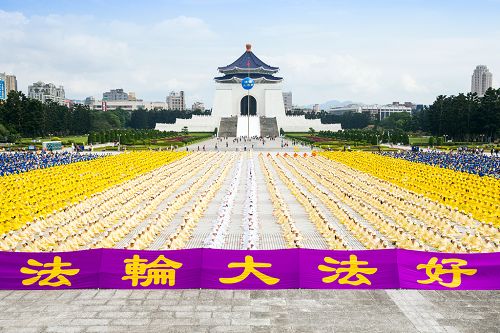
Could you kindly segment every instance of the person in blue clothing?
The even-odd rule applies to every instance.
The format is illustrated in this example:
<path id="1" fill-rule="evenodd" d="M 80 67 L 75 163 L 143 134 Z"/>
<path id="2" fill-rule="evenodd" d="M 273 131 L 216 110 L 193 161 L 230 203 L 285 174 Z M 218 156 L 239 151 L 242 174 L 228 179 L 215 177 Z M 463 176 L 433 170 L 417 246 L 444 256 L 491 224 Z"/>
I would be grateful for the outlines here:
<path id="1" fill-rule="evenodd" d="M 12 174 L 16 174 L 36 169 L 42 169 L 54 166 L 92 160 L 104 155 L 90 154 L 85 154 L 69 152 L 47 152 L 44 151 L 40 152 L 12 152 L 0 153 L 0 176 L 4 176 Z"/>
<path id="2" fill-rule="evenodd" d="M 497 178 L 500 178 L 500 156 L 489 156 L 484 154 L 479 150 L 472 151 L 472 150 L 459 149 L 458 153 L 450 153 L 434 151 L 431 152 L 415 151 L 383 152 L 379 154 L 386 156 L 403 159 L 413 162 L 420 163 L 451 169 L 456 171 L 465 172 L 482 176 L 489 176 Z"/>

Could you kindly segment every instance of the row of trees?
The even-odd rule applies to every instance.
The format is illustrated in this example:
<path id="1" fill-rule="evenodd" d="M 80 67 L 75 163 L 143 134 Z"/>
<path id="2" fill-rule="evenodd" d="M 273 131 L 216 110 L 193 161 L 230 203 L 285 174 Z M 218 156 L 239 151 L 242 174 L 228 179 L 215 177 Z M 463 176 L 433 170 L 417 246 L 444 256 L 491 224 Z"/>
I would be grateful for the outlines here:
<path id="1" fill-rule="evenodd" d="M 21 137 L 46 137 L 50 135 L 61 136 L 88 134 L 92 132 L 102 132 L 117 129 L 131 128 L 136 129 L 154 129 L 156 123 L 174 123 L 179 118 L 191 118 L 193 114 L 207 114 L 211 112 L 198 110 L 191 112 L 185 111 L 157 110 L 149 111 L 145 110 L 127 111 L 120 109 L 112 110 L 105 112 L 91 109 L 87 106 L 77 105 L 70 107 L 53 102 L 45 103 L 27 97 L 21 92 L 11 91 L 5 101 L 0 101 L 0 141 L 14 142 Z"/>
<path id="2" fill-rule="evenodd" d="M 455 141 L 486 141 L 491 142 L 500 137 L 500 89 L 488 89 L 484 96 L 480 98 L 475 94 L 470 93 L 466 94 L 460 94 L 456 96 L 438 96 L 434 103 L 427 108 L 422 113 L 415 115 L 421 130 L 436 136 L 444 136 Z"/>
<path id="3" fill-rule="evenodd" d="M 500 138 L 500 89 L 489 89 L 481 99 L 476 93 L 461 94 L 454 96 L 438 96 L 436 100 L 422 111 L 411 114 L 405 112 L 395 113 L 381 121 L 369 119 L 367 115 L 356 113 L 347 113 L 341 116 L 331 115 L 322 115 L 322 123 L 341 123 L 343 129 L 360 129 L 371 125 L 376 129 L 409 132 L 424 132 L 437 137 L 443 137 L 458 142 L 469 142 L 473 141 L 490 142 Z"/>
<path id="4" fill-rule="evenodd" d="M 189 112 L 176 110 L 151 110 L 151 111 L 140 109 L 132 112 L 130 123 L 130 127 L 137 129 L 151 129 L 155 128 L 156 123 L 167 123 L 172 124 L 176 122 L 176 119 L 191 119 L 193 114 Z"/>
<path id="5" fill-rule="evenodd" d="M 76 135 L 122 128 L 145 129 L 153 129 L 156 123 L 174 123 L 179 118 L 191 118 L 193 114 L 210 114 L 210 111 L 197 111 L 193 113 L 184 111 L 156 110 L 149 111 L 145 110 L 125 111 L 121 109 L 105 112 L 93 110 L 86 106 L 78 105 L 70 108 L 56 103 L 42 103 L 36 100 L 27 98 L 22 92 L 11 91 L 6 101 L 0 101 L 0 140 L 13 142 L 20 137 L 45 137 L 49 135 L 65 136 L 70 135 Z M 493 141 L 500 137 L 500 89 L 489 89 L 484 96 L 480 98 L 475 94 L 470 93 L 453 96 L 438 96 L 432 105 L 413 115 L 406 113 L 397 113 L 380 121 L 370 119 L 368 115 L 359 113 L 347 113 L 343 115 L 328 115 L 323 112 L 306 117 L 320 117 L 323 123 L 340 123 L 344 129 L 366 128 L 371 125 L 375 130 L 379 129 L 406 132 L 424 132 L 431 135 L 461 142 L 472 141 Z"/>
<path id="6" fill-rule="evenodd" d="M 343 129 L 358 129 L 367 127 L 370 123 L 370 119 L 369 115 L 361 113 L 355 113 L 350 112 L 340 115 L 336 115 L 324 114 L 321 118 L 321 123 L 327 124 L 340 123 Z"/>
<path id="7" fill-rule="evenodd" d="M 148 129 L 143 129 L 139 130 L 135 129 L 115 129 L 111 130 L 106 130 L 89 133 L 88 140 L 89 144 L 112 142 L 117 142 L 125 145 L 129 144 L 133 144 L 137 141 L 143 140 L 160 139 L 170 137 L 177 135 L 176 133 L 160 131 L 156 130 Z"/>
<path id="8" fill-rule="evenodd" d="M 408 134 L 401 130 L 396 130 L 392 131 L 386 130 L 371 130 L 351 129 L 347 129 L 336 132 L 328 131 L 320 131 L 317 136 L 335 139 L 344 141 L 365 142 L 374 145 L 381 143 L 409 144 L 409 138 Z"/>
<path id="9" fill-rule="evenodd" d="M 51 135 L 62 136 L 84 134 L 94 131 L 106 130 L 116 128 L 122 128 L 126 126 L 130 119 L 130 114 L 123 110 L 117 110 L 106 112 L 91 110 L 87 106 L 77 105 L 71 108 L 54 102 L 44 103 L 37 100 L 28 98 L 21 92 L 11 91 L 6 101 L 0 103 L 0 133 L 1 139 L 6 139 L 11 142 L 15 141 L 18 137 L 45 137 Z"/>

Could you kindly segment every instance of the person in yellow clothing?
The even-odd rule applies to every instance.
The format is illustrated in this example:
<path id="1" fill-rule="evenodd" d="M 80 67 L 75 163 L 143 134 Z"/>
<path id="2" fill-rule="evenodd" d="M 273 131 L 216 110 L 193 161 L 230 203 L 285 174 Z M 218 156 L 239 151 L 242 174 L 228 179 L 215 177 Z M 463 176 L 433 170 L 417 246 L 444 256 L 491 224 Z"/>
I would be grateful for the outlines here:
<path id="1" fill-rule="evenodd" d="M 453 170 L 436 167 L 369 153 L 359 152 L 350 153 L 334 152 L 321 152 L 321 156 L 337 161 L 416 192 L 424 194 L 430 198 L 472 214 L 475 219 L 500 225 L 500 180 L 487 176 L 481 177 L 477 175 L 459 172 Z"/>
<path id="2" fill-rule="evenodd" d="M 0 203 L 2 210 L 0 214 L 0 235 L 10 230 L 15 230 L 37 217 L 48 216 L 50 212 L 81 201 L 87 196 L 95 193 L 154 169 L 162 165 L 183 157 L 187 153 L 155 152 L 140 152 L 115 155 L 91 161 L 75 163 L 67 165 L 35 170 L 29 172 L 0 177 Z"/>

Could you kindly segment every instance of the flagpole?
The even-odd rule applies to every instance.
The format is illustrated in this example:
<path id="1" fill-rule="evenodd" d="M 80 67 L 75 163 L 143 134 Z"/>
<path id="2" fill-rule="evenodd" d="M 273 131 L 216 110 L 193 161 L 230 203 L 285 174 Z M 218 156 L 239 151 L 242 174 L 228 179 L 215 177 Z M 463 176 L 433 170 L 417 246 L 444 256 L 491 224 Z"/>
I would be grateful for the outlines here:
<path id="1" fill-rule="evenodd" d="M 250 112 L 250 106 L 249 91 L 251 90 L 247 90 L 247 136 L 249 140 L 250 138 L 249 126 Z M 248 77 L 250 77 L 250 64 L 248 61 Z"/>
<path id="2" fill-rule="evenodd" d="M 250 107 L 249 90 L 247 90 L 247 135 L 249 140 L 250 138 L 249 126 L 250 112 Z"/>

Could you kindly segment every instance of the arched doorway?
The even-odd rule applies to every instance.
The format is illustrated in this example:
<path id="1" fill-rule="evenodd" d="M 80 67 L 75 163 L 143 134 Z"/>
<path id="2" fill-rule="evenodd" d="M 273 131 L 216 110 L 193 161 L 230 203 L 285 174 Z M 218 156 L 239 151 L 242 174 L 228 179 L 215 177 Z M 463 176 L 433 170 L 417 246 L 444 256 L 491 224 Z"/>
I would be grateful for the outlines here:
<path id="1" fill-rule="evenodd" d="M 250 110 L 250 115 L 256 115 L 256 99 L 252 96 L 250 94 L 250 103 L 248 103 L 248 96 L 244 96 L 241 100 L 240 105 L 240 114 L 244 116 L 246 116 L 248 113 L 248 105 Z"/>

